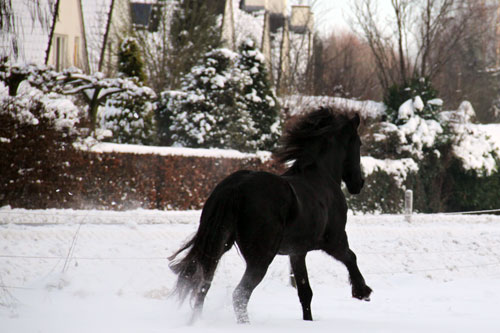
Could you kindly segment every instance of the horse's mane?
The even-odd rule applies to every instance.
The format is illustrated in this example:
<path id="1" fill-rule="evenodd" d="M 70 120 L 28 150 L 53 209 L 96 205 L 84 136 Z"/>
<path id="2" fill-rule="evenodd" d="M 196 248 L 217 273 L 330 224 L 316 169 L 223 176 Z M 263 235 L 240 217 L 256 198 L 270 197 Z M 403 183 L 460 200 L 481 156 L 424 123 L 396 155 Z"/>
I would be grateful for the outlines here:
<path id="1" fill-rule="evenodd" d="M 295 121 L 285 132 L 280 141 L 280 146 L 275 153 L 275 157 L 282 163 L 295 161 L 295 165 L 305 166 L 315 161 L 322 152 L 322 146 L 326 141 L 325 139 L 335 135 L 350 121 L 347 112 L 329 107 L 322 107 L 305 114 Z"/>

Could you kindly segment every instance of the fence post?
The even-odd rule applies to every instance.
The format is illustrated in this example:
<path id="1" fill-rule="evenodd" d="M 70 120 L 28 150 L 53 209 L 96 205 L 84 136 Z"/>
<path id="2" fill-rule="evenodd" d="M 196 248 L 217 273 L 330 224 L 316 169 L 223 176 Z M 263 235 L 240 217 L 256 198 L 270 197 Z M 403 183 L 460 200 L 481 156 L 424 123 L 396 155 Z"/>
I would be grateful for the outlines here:
<path id="1" fill-rule="evenodd" d="M 413 207 L 413 194 L 412 190 L 406 190 L 405 193 L 405 201 L 404 199 L 405 208 L 404 206 L 405 221 L 410 222 L 411 222 L 412 213 Z"/>

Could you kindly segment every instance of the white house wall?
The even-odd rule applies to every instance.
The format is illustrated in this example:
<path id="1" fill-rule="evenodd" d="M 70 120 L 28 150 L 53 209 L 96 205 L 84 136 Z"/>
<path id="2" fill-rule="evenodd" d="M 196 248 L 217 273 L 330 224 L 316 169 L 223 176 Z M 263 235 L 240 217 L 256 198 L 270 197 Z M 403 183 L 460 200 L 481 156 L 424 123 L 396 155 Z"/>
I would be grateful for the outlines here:
<path id="1" fill-rule="evenodd" d="M 80 0 L 64 0 L 59 2 L 59 14 L 56 21 L 53 33 L 53 37 L 48 59 L 47 64 L 53 66 L 57 69 L 67 68 L 72 66 L 86 69 L 87 66 L 86 55 L 84 51 L 84 37 L 80 3 Z M 59 68 L 56 62 L 56 55 L 58 46 L 56 41 L 59 37 L 65 39 L 64 51 L 63 55 L 65 59 Z"/>

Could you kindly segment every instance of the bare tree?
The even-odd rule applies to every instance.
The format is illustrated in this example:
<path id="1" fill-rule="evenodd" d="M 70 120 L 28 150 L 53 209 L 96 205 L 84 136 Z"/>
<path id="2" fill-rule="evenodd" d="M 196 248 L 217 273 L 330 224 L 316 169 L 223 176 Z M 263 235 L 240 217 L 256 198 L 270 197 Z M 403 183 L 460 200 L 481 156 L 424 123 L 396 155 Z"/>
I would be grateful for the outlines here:
<path id="1" fill-rule="evenodd" d="M 146 72 L 148 86 L 152 87 L 158 93 L 170 88 L 170 72 L 168 68 L 171 55 L 170 37 L 170 24 L 173 11 L 175 7 L 173 3 L 166 3 L 161 7 L 161 11 L 157 12 L 158 18 L 158 25 L 156 31 L 151 31 L 145 28 L 135 27 L 134 32 L 135 37 L 141 47 Z"/>
<path id="2" fill-rule="evenodd" d="M 440 92 L 440 96 L 445 101 L 445 105 L 450 108 L 456 108 L 461 101 L 466 100 L 470 101 L 474 106 L 478 120 L 483 122 L 495 120 L 494 110 L 492 110 L 492 104 L 498 95 L 500 81 L 495 75 L 495 68 L 498 60 L 497 53 L 498 37 L 496 27 L 498 20 L 497 12 L 499 4 L 491 1 L 473 2 L 474 8 L 468 14 L 464 11 L 459 15 L 469 15 L 470 24 L 466 35 L 453 49 L 448 60 L 433 80 L 434 85 Z M 454 25 L 447 25 L 441 35 L 445 42 L 453 38 L 455 33 Z"/>
<path id="3" fill-rule="evenodd" d="M 390 0 L 390 15 L 384 19 L 377 10 L 375 0 L 356 0 L 354 4 L 355 20 L 354 24 L 357 30 L 366 40 L 376 61 L 377 71 L 380 83 L 384 90 L 395 84 L 406 85 L 409 79 L 416 77 L 426 77 L 433 79 L 450 59 L 456 46 L 466 38 L 473 20 L 478 2 L 467 0 Z"/>
<path id="4" fill-rule="evenodd" d="M 317 94 L 364 99 L 376 99 L 380 97 L 382 93 L 376 77 L 376 72 L 375 59 L 370 52 L 370 48 L 367 42 L 358 37 L 355 33 L 343 32 L 338 33 L 334 32 L 327 38 L 323 40 L 322 66 L 320 74 L 322 79 L 322 88 Z"/>

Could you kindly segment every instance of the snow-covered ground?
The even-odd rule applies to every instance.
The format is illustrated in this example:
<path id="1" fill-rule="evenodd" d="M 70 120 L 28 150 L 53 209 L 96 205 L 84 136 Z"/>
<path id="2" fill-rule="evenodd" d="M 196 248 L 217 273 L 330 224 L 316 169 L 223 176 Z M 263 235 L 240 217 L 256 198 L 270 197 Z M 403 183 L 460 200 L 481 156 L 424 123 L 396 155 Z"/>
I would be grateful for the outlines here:
<path id="1" fill-rule="evenodd" d="M 188 303 L 179 308 L 175 300 L 167 297 L 174 283 L 174 276 L 169 270 L 166 257 L 176 250 L 196 229 L 199 212 L 170 212 L 141 210 L 124 212 L 53 210 L 32 211 L 6 208 L 0 210 L 0 329 L 1 333 L 64 332 L 142 332 L 301 332 L 305 330 L 324 332 L 500 332 L 498 309 L 500 295 L 500 216 L 415 215 L 411 223 L 405 222 L 402 216 L 349 216 L 348 228 L 351 246 L 357 254 L 359 265 L 368 283 L 374 290 L 371 303 L 351 299 L 346 270 L 342 265 L 319 251 L 308 254 L 309 275 L 314 293 L 313 304 L 314 322 L 303 322 L 296 292 L 288 283 L 288 262 L 286 257 L 277 257 L 251 299 L 249 309 L 252 325 L 239 327 L 235 322 L 231 302 L 231 294 L 243 272 L 244 265 L 235 248 L 223 257 L 207 299 L 203 318 L 193 326 L 187 325 L 190 314 Z"/>

